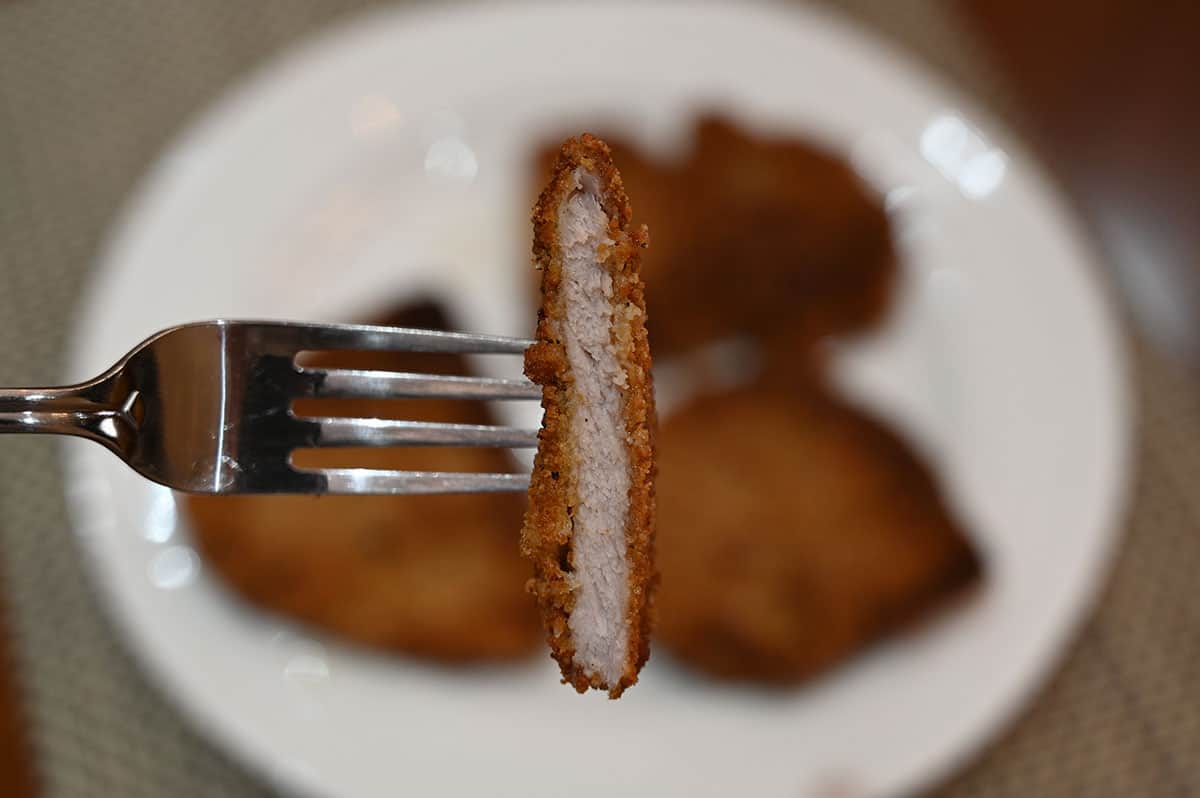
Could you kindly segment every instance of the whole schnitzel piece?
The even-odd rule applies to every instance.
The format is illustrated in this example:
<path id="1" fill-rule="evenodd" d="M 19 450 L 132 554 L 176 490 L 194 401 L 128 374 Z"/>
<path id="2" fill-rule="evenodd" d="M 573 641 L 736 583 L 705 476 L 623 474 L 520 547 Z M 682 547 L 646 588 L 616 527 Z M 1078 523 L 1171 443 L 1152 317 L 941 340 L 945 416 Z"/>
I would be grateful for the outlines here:
<path id="1" fill-rule="evenodd" d="M 981 559 L 949 509 L 934 476 L 901 439 L 865 413 L 809 383 L 769 376 L 756 384 L 696 400 L 663 422 L 661 449 L 659 561 L 666 578 L 658 597 L 658 638 L 679 658 L 718 677 L 794 684 L 827 669 L 887 635 L 914 624 L 979 582 Z"/>
<path id="2" fill-rule="evenodd" d="M 541 273 L 541 304 L 535 342 L 526 353 L 525 373 L 543 388 L 544 416 L 529 494 L 530 501 L 522 533 L 521 552 L 534 563 L 534 578 L 528 583 L 540 606 L 552 653 L 562 669 L 563 679 L 580 691 L 603 688 L 615 699 L 634 682 L 648 656 L 651 604 L 655 578 L 653 558 L 655 413 L 643 285 L 639 274 L 640 250 L 648 243 L 645 229 L 630 229 L 631 208 L 605 143 L 587 134 L 563 144 L 552 176 L 534 208 L 534 260 Z"/>
<path id="3" fill-rule="evenodd" d="M 694 123 L 688 146 L 674 159 L 657 158 L 627 139 L 607 138 L 627 191 L 637 200 L 638 216 L 653 232 L 654 247 L 646 253 L 642 271 L 652 315 L 648 327 L 654 352 L 659 359 L 732 336 L 745 335 L 765 340 L 781 335 L 808 355 L 812 342 L 826 335 L 855 335 L 871 329 L 886 315 L 898 274 L 896 251 L 882 198 L 862 181 L 848 162 L 804 139 L 748 132 L 717 116 L 702 116 Z M 553 148 L 547 147 L 537 156 L 538 187 L 553 162 Z"/>

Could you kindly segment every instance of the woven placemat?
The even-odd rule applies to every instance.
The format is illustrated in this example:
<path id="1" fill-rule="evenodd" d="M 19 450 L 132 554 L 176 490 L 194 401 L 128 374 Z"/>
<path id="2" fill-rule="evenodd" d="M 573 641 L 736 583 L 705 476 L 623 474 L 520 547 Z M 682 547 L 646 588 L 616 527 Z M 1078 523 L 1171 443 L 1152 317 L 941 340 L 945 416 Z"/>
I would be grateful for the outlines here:
<path id="1" fill-rule="evenodd" d="M 371 3 L 354 0 L 258 0 L 252 3 L 188 0 L 166 2 L 29 0 L 0 4 L 0 313 L 0 384 L 44 384 L 56 381 L 73 310 L 113 213 L 154 158 L 188 119 L 234 81 L 285 45 Z M 1200 472 L 1200 387 L 1150 350 L 1135 343 L 1131 345 L 1141 403 L 1137 482 L 1127 541 L 1103 602 L 1059 673 L 1020 723 L 943 791 L 956 796 L 1200 794 L 1200 681 L 1193 677 L 1200 657 L 1200 604 L 1193 600 L 1196 574 L 1200 572 L 1200 499 L 1190 480 Z M 55 449 L 41 440 L 7 438 L 0 450 L 0 564 L 22 688 L 28 698 L 34 747 L 47 796 L 252 796 L 272 791 L 203 741 L 138 673 L 99 608 L 66 521 Z M 902 42 L 991 104 L 1005 110 L 1005 93 L 963 30 L 936 0 L 880 2 L 842 0 L 833 3 Z"/>

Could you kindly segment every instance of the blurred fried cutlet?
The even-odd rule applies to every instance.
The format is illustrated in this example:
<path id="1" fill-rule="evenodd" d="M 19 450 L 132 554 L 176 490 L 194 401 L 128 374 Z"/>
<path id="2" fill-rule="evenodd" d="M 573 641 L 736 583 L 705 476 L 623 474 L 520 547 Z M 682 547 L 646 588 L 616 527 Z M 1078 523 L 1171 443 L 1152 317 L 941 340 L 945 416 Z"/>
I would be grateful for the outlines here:
<path id="1" fill-rule="evenodd" d="M 648 321 L 652 348 L 661 356 L 734 335 L 769 337 L 783 331 L 793 340 L 864 331 L 880 320 L 886 311 L 896 272 L 896 258 L 887 217 L 880 200 L 843 160 L 799 139 L 754 136 L 714 116 L 697 121 L 692 150 L 681 163 L 658 162 L 627 142 L 610 138 L 613 156 L 629 194 L 637 198 L 639 214 L 651 231 L 652 246 L 644 258 L 643 270 L 648 305 L 654 309 Z M 543 176 L 552 162 L 548 150 L 538 158 Z"/>
<path id="2" fill-rule="evenodd" d="M 524 656 L 536 649 L 542 637 L 536 611 L 523 590 L 529 569 L 516 550 L 525 499 L 517 494 L 425 496 L 188 496 L 185 500 L 195 543 L 207 565 L 248 602 L 298 619 L 357 643 L 443 660 L 460 661 Z M 389 448 L 346 451 L 322 450 L 303 453 L 305 467 L 352 465 L 376 468 L 490 472 L 511 470 L 506 453 L 500 450 L 455 448 L 420 449 Z M 439 400 L 308 400 L 297 403 L 296 412 L 313 415 L 395 418 L 478 424 L 491 423 L 485 406 L 478 402 Z M 355 352 L 314 356 L 313 365 L 435 373 L 466 373 L 461 357 L 453 355 Z M 419 304 L 380 322 L 398 326 L 445 328 L 445 320 L 435 306 Z"/>
<path id="3" fill-rule="evenodd" d="M 979 579 L 981 561 L 946 506 L 933 475 L 892 432 L 862 412 L 812 387 L 772 381 L 697 400 L 663 422 L 660 439 L 658 559 L 663 578 L 657 601 L 659 640 L 686 662 L 721 677 L 791 683 L 810 677 L 945 604 Z"/>

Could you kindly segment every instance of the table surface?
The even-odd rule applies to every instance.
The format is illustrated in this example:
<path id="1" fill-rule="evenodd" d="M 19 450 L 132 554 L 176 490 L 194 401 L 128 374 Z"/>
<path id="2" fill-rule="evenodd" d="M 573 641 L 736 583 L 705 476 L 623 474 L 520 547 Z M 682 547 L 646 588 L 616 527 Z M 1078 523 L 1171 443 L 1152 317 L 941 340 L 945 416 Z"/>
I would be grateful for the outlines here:
<path id="1" fill-rule="evenodd" d="M 1148 342 L 1135 335 L 1144 415 L 1138 505 L 1132 513 L 1129 541 L 1102 607 L 1060 674 L 1016 729 L 945 789 L 946 794 L 999 795 L 1054 794 L 1181 794 L 1200 789 L 1200 696 L 1184 689 L 1188 665 L 1200 655 L 1200 614 L 1170 603 L 1172 584 L 1188 595 L 1200 557 L 1200 502 L 1162 494 L 1173 476 L 1200 473 L 1200 451 L 1153 436 L 1155 423 L 1200 431 L 1200 395 L 1192 373 L 1200 355 L 1200 227 L 1195 198 L 1200 191 L 1200 103 L 1194 101 L 1193 76 L 1200 73 L 1200 3 L 1061 0 L 1048 5 L 1001 0 L 904 0 L 882 8 L 865 0 L 834 3 L 922 51 L 935 66 L 959 72 L 964 57 L 948 55 L 938 36 L 988 68 L 951 76 L 966 84 L 997 78 L 1006 85 L 1004 111 L 1058 175 L 1111 259 L 1114 280 Z M 32 668 L 33 651 L 50 649 L 38 630 L 20 627 L 22 612 L 0 613 L 0 794 L 8 796 L 104 794 L 103 743 L 81 743 L 70 749 L 55 738 L 66 726 Z M 243 26 L 224 43 L 228 64 L 176 88 L 177 106 L 167 112 L 177 123 L 264 54 L 255 48 L 279 45 L 363 3 L 332 2 L 262 3 Z M 81 34 L 71 2 L 0 5 L 0 74 L 6 34 L 45 37 L 59 24 L 73 38 L 62 47 L 95 49 L 95 58 L 77 58 L 79 68 L 113 68 L 103 53 L 123 44 L 98 34 L 115 29 L 96 22 L 96 37 Z M 154 774 L 176 794 L 257 794 L 251 780 L 181 728 L 164 759 L 181 762 L 173 775 Z M 5 243 L 21 245 L 22 224 L 42 223 L 57 207 L 6 208 L 0 202 L 0 263 L 11 295 L 37 294 L 28 265 L 5 263 Z M 200 4 L 169 3 L 151 27 L 156 35 L 182 42 L 194 27 L 200 37 L 230 23 L 231 11 L 198 11 Z M 0 185 L 27 180 L 14 156 L 31 152 L 28 138 L 20 139 L 22 118 L 0 79 Z M 82 191 L 107 180 L 118 197 L 137 174 L 135 154 L 106 175 L 81 160 Z M 90 104 L 46 70 L 46 100 L 67 104 L 54 119 L 87 112 Z M 7 573 L 19 603 L 21 574 L 12 575 L 25 556 L 9 535 Z M 145 699 L 152 721 L 180 727 L 159 699 Z M 147 132 L 142 150 L 153 154 L 172 130 L 171 125 Z M 55 362 L 62 339 L 47 331 L 46 363 Z M 48 458 L 23 445 L 32 465 L 52 473 Z M 88 226 L 89 233 L 103 229 L 108 208 L 96 208 Z M 29 382 L 53 371 L 2 373 L 3 378 Z M 33 205 L 53 195 L 28 185 L 24 199 Z M 1148 612 L 1158 619 L 1158 639 L 1140 623 Z M 131 2 L 113 2 L 106 14 L 131 13 Z M 1062 748 L 1062 730 L 1078 730 L 1077 738 Z M 89 253 L 97 242 L 85 238 L 75 251 Z M 19 495 L 15 487 L 0 494 L 0 502 Z M 73 288 L 64 288 L 57 298 L 72 298 Z M 35 251 L 30 262 L 55 254 Z M 95 781 L 80 780 L 91 767 Z"/>
<path id="2" fill-rule="evenodd" d="M 1200 71 L 1200 3 L 1174 0 L 1149 5 L 1135 0 L 1056 0 L 1052 3 L 1015 3 L 1010 0 L 955 0 L 965 20 L 979 36 L 1001 68 L 1027 119 L 1025 130 L 1070 191 L 1080 211 L 1110 255 L 1117 282 L 1143 329 L 1192 369 L 1200 362 L 1200 156 L 1200 107 L 1194 82 Z"/>

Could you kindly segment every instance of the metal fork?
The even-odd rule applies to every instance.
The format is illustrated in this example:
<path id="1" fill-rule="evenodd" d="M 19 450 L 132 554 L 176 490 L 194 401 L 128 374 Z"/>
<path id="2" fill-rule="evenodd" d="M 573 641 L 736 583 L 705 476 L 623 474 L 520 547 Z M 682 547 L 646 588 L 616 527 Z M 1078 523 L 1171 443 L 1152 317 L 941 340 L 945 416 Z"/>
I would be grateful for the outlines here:
<path id="1" fill-rule="evenodd" d="M 0 389 L 0 433 L 43 433 L 79 436 L 104 444 L 144 477 L 175 489 L 192 493 L 399 494 L 518 491 L 528 487 L 528 474 L 426 472 L 344 468 L 294 468 L 291 453 L 300 448 L 354 446 L 443 446 L 536 447 L 538 431 L 497 426 L 298 416 L 291 409 L 293 400 L 309 398 L 390 398 L 539 399 L 540 388 L 528 380 L 333 369 L 307 368 L 296 364 L 300 352 L 319 350 L 363 350 L 440 353 L 522 353 L 532 342 L 513 338 L 388 327 L 218 320 L 177 326 L 152 335 L 101 376 L 79 385 L 48 389 Z"/>

